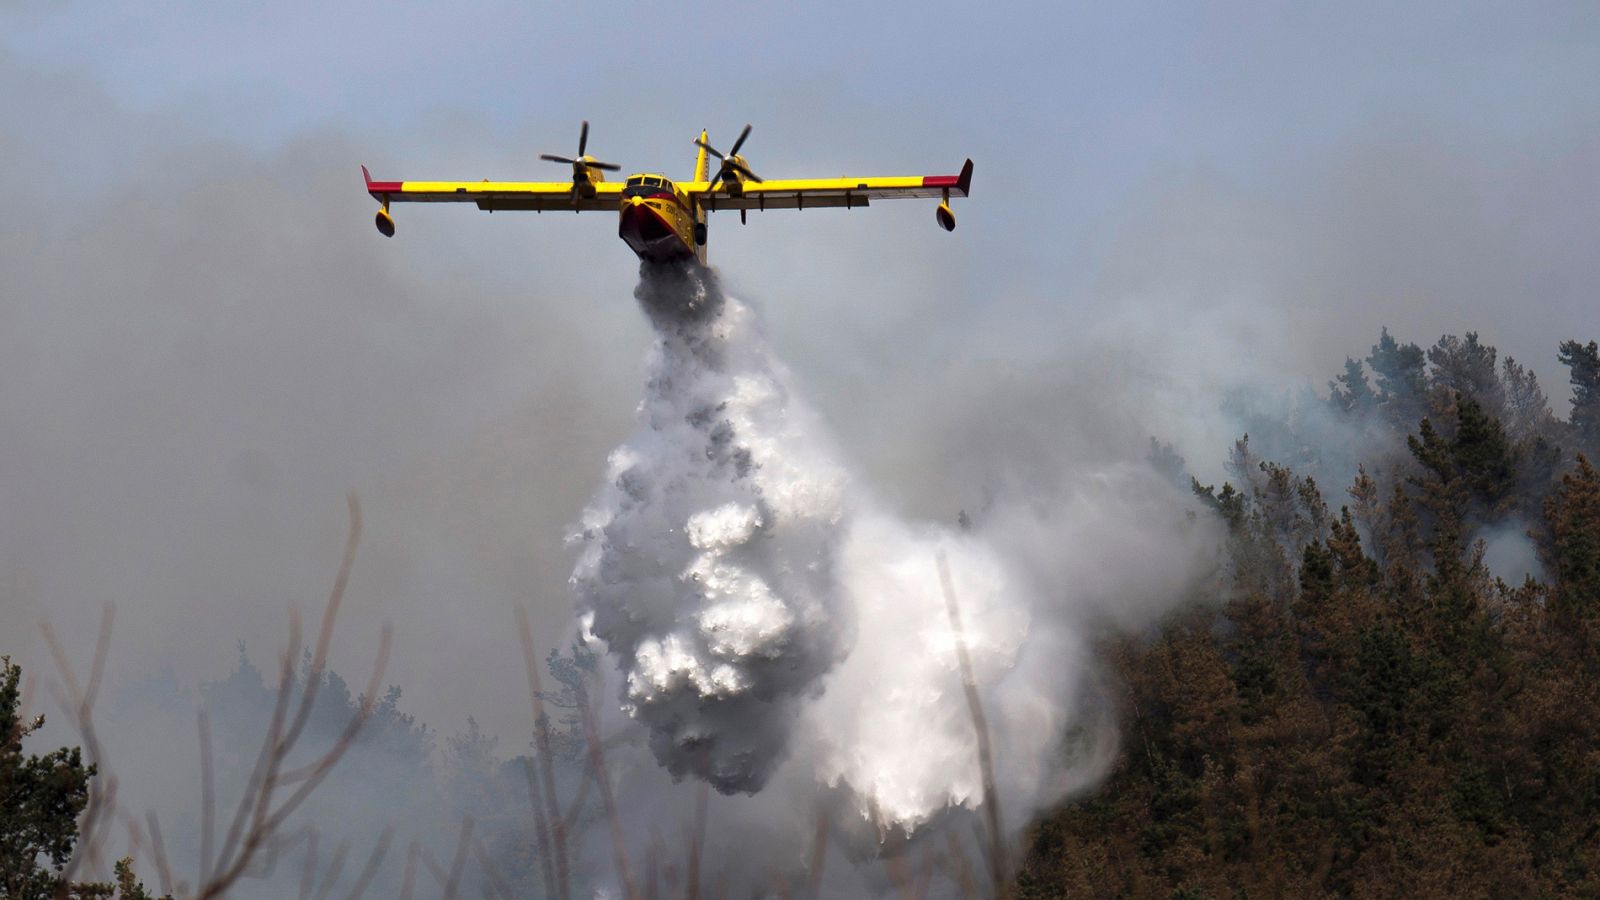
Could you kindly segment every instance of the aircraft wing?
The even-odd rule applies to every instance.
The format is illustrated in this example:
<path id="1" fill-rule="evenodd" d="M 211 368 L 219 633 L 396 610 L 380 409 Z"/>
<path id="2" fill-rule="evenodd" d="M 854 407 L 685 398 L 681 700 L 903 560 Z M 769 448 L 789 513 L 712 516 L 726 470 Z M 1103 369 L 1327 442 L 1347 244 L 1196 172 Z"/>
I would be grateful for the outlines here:
<path id="1" fill-rule="evenodd" d="M 412 202 L 470 202 L 487 211 L 520 210 L 564 212 L 601 211 L 617 212 L 623 187 L 622 183 L 602 182 L 593 185 L 596 194 L 589 198 L 575 196 L 572 182 L 519 182 L 373 181 L 364 165 L 362 169 L 368 193 L 381 203 Z"/>
<path id="2" fill-rule="evenodd" d="M 678 183 L 687 191 L 700 195 L 700 205 L 709 210 L 733 210 L 796 209 L 834 207 L 854 208 L 868 206 L 870 201 L 901 198 L 943 198 L 947 192 L 951 197 L 966 197 L 968 193 L 974 164 L 969 158 L 958 175 L 902 176 L 857 178 L 767 180 L 762 182 L 744 181 L 735 195 L 720 185 L 714 193 L 705 193 L 710 183 Z"/>

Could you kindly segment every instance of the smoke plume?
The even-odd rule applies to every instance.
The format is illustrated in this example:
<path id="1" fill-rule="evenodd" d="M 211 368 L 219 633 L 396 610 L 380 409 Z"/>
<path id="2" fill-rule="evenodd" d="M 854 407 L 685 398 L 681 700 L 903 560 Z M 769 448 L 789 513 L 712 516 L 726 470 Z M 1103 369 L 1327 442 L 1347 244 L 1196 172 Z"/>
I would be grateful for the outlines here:
<path id="1" fill-rule="evenodd" d="M 835 587 L 832 558 L 845 511 L 845 478 L 804 405 L 789 396 L 786 373 L 765 351 L 747 306 L 722 298 L 711 275 L 673 270 L 646 276 L 637 295 L 659 328 L 633 435 L 610 456 L 606 484 L 585 513 L 575 540 L 583 549 L 572 580 L 591 629 L 615 654 L 624 679 L 623 702 L 650 730 L 655 757 L 674 775 L 693 773 L 726 792 L 759 790 L 784 756 L 798 703 L 810 693 L 846 646 L 848 612 Z"/>
<path id="2" fill-rule="evenodd" d="M 610 456 L 606 477 L 571 540 L 581 550 L 572 581 L 585 624 L 615 660 L 622 708 L 649 729 L 654 758 L 673 776 L 694 775 L 725 793 L 757 792 L 790 760 L 800 781 L 842 789 L 858 818 L 908 833 L 950 808 L 977 807 L 982 797 L 973 720 L 964 700 L 955 642 L 964 639 L 995 740 L 1001 795 L 1026 810 L 1054 798 L 1072 781 L 1059 746 L 1089 669 L 1079 626 L 1097 598 L 1063 596 L 1061 549 L 1048 536 L 1063 537 L 1062 524 L 1001 498 L 978 525 L 907 522 L 887 512 L 859 482 L 764 341 L 751 308 L 724 293 L 707 270 L 646 267 L 636 295 L 657 330 L 632 434 Z M 965 626 L 958 636 L 947 613 L 934 560 L 945 554 Z M 1102 527 L 1117 535 L 1111 516 L 1100 518 Z M 990 535 L 1008 535 L 1003 549 Z"/>

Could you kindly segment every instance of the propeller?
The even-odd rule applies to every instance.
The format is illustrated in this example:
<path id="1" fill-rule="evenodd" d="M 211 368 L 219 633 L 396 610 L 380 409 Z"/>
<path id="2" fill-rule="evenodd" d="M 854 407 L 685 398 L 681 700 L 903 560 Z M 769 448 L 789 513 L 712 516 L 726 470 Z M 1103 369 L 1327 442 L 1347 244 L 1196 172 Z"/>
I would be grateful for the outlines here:
<path id="1" fill-rule="evenodd" d="M 587 169 L 597 169 L 607 171 L 620 171 L 620 166 L 616 164 L 598 161 L 586 154 L 586 148 L 589 130 L 589 123 L 585 120 L 581 124 L 580 139 L 577 158 L 572 158 L 550 154 L 540 154 L 541 159 L 558 163 L 572 165 L 576 175 Z"/>
<path id="2" fill-rule="evenodd" d="M 751 132 L 752 126 L 747 123 L 726 155 L 702 140 L 697 139 L 693 142 L 722 162 L 709 181 L 706 193 L 715 193 L 719 184 L 726 183 L 729 172 L 735 172 L 756 183 L 760 183 L 764 180 L 753 173 L 744 163 L 742 157 L 738 156 L 739 151 Z"/>

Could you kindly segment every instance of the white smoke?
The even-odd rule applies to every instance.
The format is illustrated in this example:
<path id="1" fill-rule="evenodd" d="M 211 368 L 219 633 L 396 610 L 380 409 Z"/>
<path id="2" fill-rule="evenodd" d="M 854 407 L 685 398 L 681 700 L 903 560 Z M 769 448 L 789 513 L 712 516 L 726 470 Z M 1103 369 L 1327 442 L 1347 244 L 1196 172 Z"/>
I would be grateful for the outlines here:
<path id="1" fill-rule="evenodd" d="M 786 373 L 767 353 L 746 306 L 722 298 L 709 274 L 671 268 L 643 280 L 637 295 L 659 326 L 634 434 L 610 456 L 606 484 L 587 509 L 575 541 L 583 547 L 572 580 L 593 634 L 606 642 L 622 671 L 624 705 L 650 729 L 653 753 L 674 776 L 692 772 L 725 792 L 758 791 L 784 757 L 801 700 L 818 690 L 818 681 L 847 646 L 849 608 L 838 594 L 832 568 L 845 507 L 845 477 L 807 408 L 789 396 Z"/>
<path id="2" fill-rule="evenodd" d="M 1091 530 L 1109 544 L 1126 535 L 1122 517 L 1075 500 L 1069 527 L 997 505 L 987 516 L 1004 547 L 977 530 L 901 521 L 853 480 L 819 420 L 796 393 L 787 370 L 769 352 L 750 308 L 722 294 L 709 271 L 647 268 L 636 295 L 658 329 L 632 435 L 610 455 L 606 482 L 590 503 L 572 540 L 581 549 L 572 580 L 582 617 L 616 662 L 623 708 L 648 729 L 654 757 L 674 777 L 693 774 L 727 793 L 756 793 L 782 769 L 786 790 L 805 784 L 841 791 L 856 822 L 873 824 L 878 838 L 915 831 L 948 810 L 975 809 L 983 799 L 973 720 L 963 693 L 956 642 L 964 638 L 994 739 L 998 795 L 1013 827 L 1073 786 L 1098 775 L 1108 756 L 1109 740 L 1102 729 L 1093 752 L 1073 758 L 1062 747 L 1069 727 L 1089 720 L 1079 707 L 1090 668 L 1083 624 L 1126 600 L 1101 572 L 1089 596 L 1074 606 L 1065 567 L 1116 565 L 1104 557 L 1082 560 L 1051 541 Z M 1133 597 L 1143 607 L 1166 607 L 1193 566 L 1194 554 L 1178 552 L 1172 566 L 1131 559 L 1128 567 L 1173 588 L 1160 602 Z M 948 613 L 935 561 L 945 554 L 964 626 L 959 636 Z M 1183 516 L 1167 505 L 1161 543 L 1180 550 Z"/>
<path id="3" fill-rule="evenodd" d="M 1060 698 L 1044 695 L 1014 673 L 1024 650 L 1043 634 L 1033 632 L 1029 598 L 1019 593 L 1019 580 L 1000 556 L 980 539 L 928 524 L 913 526 L 877 513 L 858 516 L 842 542 L 838 587 L 855 609 L 862 638 L 828 681 L 837 686 L 808 709 L 820 778 L 849 787 L 861 801 L 863 812 L 909 831 L 946 807 L 977 806 L 982 798 L 973 722 L 964 698 L 957 653 L 957 635 L 948 616 L 936 565 L 936 553 L 945 551 L 961 611 L 964 639 L 988 708 L 1000 714 L 989 725 L 1001 736 L 999 774 L 1027 790 L 1039 782 L 1046 748 L 1038 742 L 1059 735 Z"/>

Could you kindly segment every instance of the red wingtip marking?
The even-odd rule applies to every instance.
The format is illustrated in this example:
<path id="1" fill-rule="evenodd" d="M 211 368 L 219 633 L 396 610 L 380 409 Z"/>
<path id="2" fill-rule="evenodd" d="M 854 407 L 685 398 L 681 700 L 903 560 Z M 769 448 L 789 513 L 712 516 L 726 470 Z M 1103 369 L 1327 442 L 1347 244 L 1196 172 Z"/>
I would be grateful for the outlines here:
<path id="1" fill-rule="evenodd" d="M 968 193 L 973 167 L 972 161 L 968 158 L 959 175 L 923 176 L 923 187 L 951 188 L 959 191 L 959 195 L 964 196 Z"/>
<path id="2" fill-rule="evenodd" d="M 381 199 L 380 195 L 392 193 L 397 193 L 401 191 L 403 182 L 381 182 L 373 181 L 366 166 L 362 165 L 361 168 L 368 194 Z"/>

